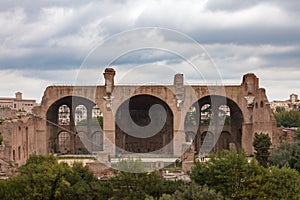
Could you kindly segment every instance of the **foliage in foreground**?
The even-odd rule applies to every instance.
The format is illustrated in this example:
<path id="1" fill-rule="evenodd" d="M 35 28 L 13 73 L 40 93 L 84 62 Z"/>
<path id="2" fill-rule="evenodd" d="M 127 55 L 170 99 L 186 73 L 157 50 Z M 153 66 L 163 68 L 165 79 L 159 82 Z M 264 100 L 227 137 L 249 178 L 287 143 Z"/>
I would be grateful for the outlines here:
<path id="1" fill-rule="evenodd" d="M 192 182 L 191 184 L 187 186 L 187 185 L 183 187 L 178 189 L 173 195 L 168 195 L 164 194 L 160 199 L 161 200 L 223 200 L 224 198 L 221 194 L 216 192 L 213 190 L 208 188 L 206 185 L 202 186 L 195 184 L 197 183 Z"/>
<path id="2" fill-rule="evenodd" d="M 292 143 L 288 143 L 286 142 L 281 144 L 272 151 L 270 158 L 270 162 L 271 164 L 279 167 L 284 167 L 282 166 L 288 165 L 292 168 L 298 170 L 296 171 L 300 172 L 300 143 L 298 142 Z"/>
<path id="3" fill-rule="evenodd" d="M 200 185 L 207 185 L 209 188 L 221 193 L 225 198 L 232 199 L 300 199 L 300 190 L 299 186 L 300 182 L 300 174 L 295 170 L 285 166 L 281 168 L 275 167 L 265 168 L 257 164 L 255 160 L 248 162 L 247 158 L 244 152 L 237 153 L 233 151 L 225 151 L 217 154 L 210 155 L 210 161 L 203 163 L 197 163 L 193 169 L 191 175 L 191 179 Z"/>
<path id="4" fill-rule="evenodd" d="M 116 172 L 116 176 L 107 181 L 100 181 L 89 172 L 87 167 L 85 167 L 80 163 L 75 163 L 72 168 L 65 163 L 58 163 L 56 158 L 52 156 L 31 156 L 25 165 L 20 167 L 18 175 L 5 180 L 0 181 L 0 199 L 40 200 L 38 199 L 51 200 L 66 200 L 70 199 L 75 200 L 89 200 L 96 199 L 103 200 L 107 199 L 114 200 L 124 199 L 137 200 L 148 198 L 152 198 L 159 199 L 163 193 L 168 194 L 172 194 L 179 188 L 183 186 L 183 182 L 179 181 L 164 181 L 160 176 L 158 172 L 153 172 L 149 174 L 145 173 L 133 173 L 121 171 Z M 131 164 L 142 170 L 139 162 L 128 162 Z M 125 163 L 121 162 L 122 167 L 129 166 Z"/>
<path id="5" fill-rule="evenodd" d="M 175 191 L 184 186 L 184 183 L 181 181 L 166 181 L 162 179 L 159 173 L 155 171 L 149 174 L 145 173 L 132 173 L 121 171 L 119 171 L 115 177 L 110 180 L 112 184 L 114 189 L 114 193 L 111 199 L 114 200 L 124 199 L 133 200 L 137 200 L 144 199 L 152 197 L 156 199 L 160 198 L 164 194 L 173 194 Z"/>
<path id="6" fill-rule="evenodd" d="M 211 154 L 208 161 L 204 163 L 197 163 L 193 169 L 191 174 L 192 184 L 185 184 L 180 181 L 166 181 L 161 178 L 159 172 L 145 173 L 132 173 L 121 171 L 116 171 L 116 176 L 107 181 L 101 181 L 95 178 L 82 164 L 76 163 L 71 167 L 63 163 L 59 164 L 54 156 L 33 156 L 28 160 L 27 164 L 21 167 L 17 176 L 12 177 L 5 181 L 0 181 L 0 195 L 1 199 L 19 199 L 23 200 L 54 199 L 81 199 L 88 200 L 92 199 L 129 200 L 181 200 L 188 199 L 192 200 L 231 199 L 300 199 L 300 176 L 299 172 L 284 165 L 281 168 L 274 166 L 267 168 L 257 164 L 256 160 L 248 161 L 244 152 L 224 151 L 217 154 Z M 128 162 L 140 169 L 140 165 L 137 160 L 137 163 Z M 121 162 L 121 168 L 129 166 Z"/>
<path id="7" fill-rule="evenodd" d="M 99 181 L 90 173 L 86 167 L 83 167 L 81 163 L 75 163 L 73 167 L 71 167 L 64 163 L 59 164 L 54 156 L 32 156 L 24 166 L 20 167 L 19 171 L 19 175 L 10 178 L 6 181 L 0 181 L 0 193 L 1 199 L 19 199 L 23 200 L 54 199 L 74 200 L 81 199 L 87 200 L 92 199 L 108 199 L 112 194 L 112 188 L 108 182 L 104 183 Z"/>

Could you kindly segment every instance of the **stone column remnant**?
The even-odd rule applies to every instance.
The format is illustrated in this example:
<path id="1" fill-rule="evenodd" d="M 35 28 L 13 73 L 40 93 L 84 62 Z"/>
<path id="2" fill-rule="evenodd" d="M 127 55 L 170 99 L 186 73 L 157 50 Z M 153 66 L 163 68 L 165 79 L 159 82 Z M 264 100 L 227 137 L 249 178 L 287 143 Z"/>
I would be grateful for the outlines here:
<path id="1" fill-rule="evenodd" d="M 176 74 L 174 77 L 174 82 L 173 84 L 175 89 L 176 105 L 178 110 L 182 110 L 181 109 L 183 105 L 184 99 L 184 92 L 185 94 L 183 83 L 183 74 Z"/>
<path id="2" fill-rule="evenodd" d="M 112 105 L 112 101 L 113 97 L 112 94 L 114 87 L 114 77 L 116 73 L 114 69 L 112 68 L 106 68 L 104 73 L 103 73 L 105 80 L 105 94 L 104 98 L 106 101 L 106 106 L 107 110 L 111 110 Z"/>

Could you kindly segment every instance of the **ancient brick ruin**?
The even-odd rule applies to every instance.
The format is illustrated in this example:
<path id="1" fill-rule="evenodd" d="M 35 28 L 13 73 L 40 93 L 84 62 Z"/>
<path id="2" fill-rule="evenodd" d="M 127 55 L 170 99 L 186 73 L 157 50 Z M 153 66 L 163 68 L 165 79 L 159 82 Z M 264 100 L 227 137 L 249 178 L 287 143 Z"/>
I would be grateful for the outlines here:
<path id="1" fill-rule="evenodd" d="M 276 127 L 276 122 L 271 109 L 264 89 L 259 87 L 259 79 L 253 74 L 245 74 L 240 85 L 228 85 L 224 86 L 216 85 L 184 85 L 183 74 L 175 74 L 173 84 L 167 85 L 115 85 L 114 81 L 115 71 L 111 68 L 107 68 L 104 73 L 105 85 L 91 86 L 50 86 L 46 88 L 40 106 L 34 107 L 33 111 L 34 115 L 30 116 L 25 119 L 4 121 L 0 128 L 1 133 L 4 137 L 3 145 L 0 149 L 2 159 L 15 162 L 20 165 L 24 163 L 30 154 L 91 154 L 99 152 L 107 155 L 111 158 L 129 154 L 155 154 L 170 157 L 180 157 L 191 144 L 195 152 L 205 154 L 209 151 L 218 151 L 222 149 L 244 149 L 248 155 L 253 154 L 252 141 L 255 133 L 263 132 L 270 135 L 273 145 L 278 145 L 280 132 Z M 160 121 L 164 122 L 154 135 L 139 137 L 139 134 L 147 134 L 147 126 L 156 121 L 159 127 Z M 95 123 L 93 114 L 96 107 L 103 119 L 103 124 Z M 75 117 L 76 112 L 86 113 L 84 123 Z M 151 108 L 156 106 L 158 108 L 151 117 Z M 78 105 L 82 109 L 77 111 Z M 127 134 L 132 131 L 135 134 Z"/>

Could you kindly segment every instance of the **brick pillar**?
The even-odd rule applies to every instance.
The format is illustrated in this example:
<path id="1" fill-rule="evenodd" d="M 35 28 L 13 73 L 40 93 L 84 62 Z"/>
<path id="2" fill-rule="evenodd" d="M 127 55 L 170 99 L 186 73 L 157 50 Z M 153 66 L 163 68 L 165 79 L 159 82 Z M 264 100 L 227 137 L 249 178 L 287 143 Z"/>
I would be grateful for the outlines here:
<path id="1" fill-rule="evenodd" d="M 109 154 L 112 158 L 113 156 L 114 158 L 116 149 L 115 148 L 115 120 L 112 111 L 105 110 L 103 113 L 103 148 L 104 152 Z"/>

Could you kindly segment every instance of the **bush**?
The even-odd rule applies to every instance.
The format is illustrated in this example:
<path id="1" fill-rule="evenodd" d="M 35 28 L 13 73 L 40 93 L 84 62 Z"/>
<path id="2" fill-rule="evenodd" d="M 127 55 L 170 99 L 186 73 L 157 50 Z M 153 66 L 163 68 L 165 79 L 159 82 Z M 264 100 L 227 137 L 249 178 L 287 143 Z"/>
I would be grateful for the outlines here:
<path id="1" fill-rule="evenodd" d="M 10 177 L 6 182 L 4 186 L 6 190 L 0 190 L 1 199 L 52 199 L 56 200 L 61 199 L 82 199 L 86 200 L 93 199 L 108 199 L 112 194 L 112 189 L 110 184 L 106 184 L 99 181 L 88 171 L 87 167 L 83 167 L 81 163 L 75 163 L 72 168 L 65 163 L 58 164 L 57 159 L 52 156 L 31 156 L 25 165 L 21 166 L 19 169 L 19 174 L 14 177 Z"/>
<path id="2" fill-rule="evenodd" d="M 208 188 L 206 185 L 202 186 L 195 184 L 197 183 L 192 182 L 191 185 L 183 187 L 183 188 L 176 191 L 172 196 L 171 200 L 187 200 L 185 199 L 194 200 L 221 200 L 225 198 L 221 195 L 222 194 L 216 192 L 213 190 Z"/>
<path id="3" fill-rule="evenodd" d="M 285 166 L 280 169 L 277 167 L 265 168 L 257 164 L 254 160 L 248 163 L 247 158 L 243 152 L 238 153 L 225 151 L 217 154 L 210 155 L 210 160 L 204 163 L 197 163 L 195 167 L 192 169 L 191 178 L 196 183 L 203 186 L 206 185 L 211 189 L 221 193 L 225 198 L 238 200 L 243 199 L 300 199 L 300 176 L 297 171 Z"/>
<path id="4" fill-rule="evenodd" d="M 281 144 L 272 151 L 270 158 L 270 162 L 271 164 L 279 167 L 284 167 L 282 166 L 288 165 L 293 169 L 295 169 L 300 172 L 300 144 L 299 142 L 291 143 L 285 142 Z"/>

